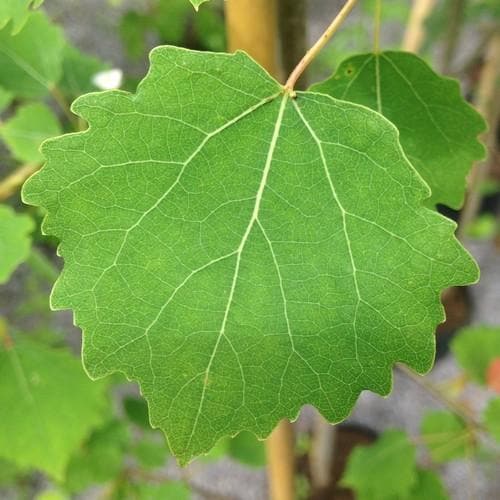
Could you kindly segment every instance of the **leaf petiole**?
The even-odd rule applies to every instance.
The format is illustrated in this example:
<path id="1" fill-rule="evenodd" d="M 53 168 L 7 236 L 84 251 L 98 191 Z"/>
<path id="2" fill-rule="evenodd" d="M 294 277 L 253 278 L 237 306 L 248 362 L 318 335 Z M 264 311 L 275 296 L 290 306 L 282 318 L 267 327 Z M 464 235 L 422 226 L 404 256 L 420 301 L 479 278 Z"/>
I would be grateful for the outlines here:
<path id="1" fill-rule="evenodd" d="M 316 58 L 319 53 L 328 42 L 345 20 L 355 5 L 357 0 L 347 0 L 343 7 L 325 31 L 308 51 L 297 65 L 290 75 L 284 86 L 285 91 L 293 97 L 295 95 L 294 88 L 296 83 L 302 74 L 312 61 Z"/>
<path id="2" fill-rule="evenodd" d="M 375 6 L 374 23 L 374 31 L 373 48 L 375 53 L 380 53 L 380 42 L 381 22 L 382 0 L 376 0 Z"/>

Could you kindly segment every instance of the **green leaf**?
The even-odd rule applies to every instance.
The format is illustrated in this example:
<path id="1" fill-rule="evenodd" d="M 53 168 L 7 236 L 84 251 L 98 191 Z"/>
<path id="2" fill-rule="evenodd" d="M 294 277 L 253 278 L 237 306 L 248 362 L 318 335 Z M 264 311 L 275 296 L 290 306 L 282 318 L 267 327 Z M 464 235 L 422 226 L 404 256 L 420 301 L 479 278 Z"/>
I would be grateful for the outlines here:
<path id="1" fill-rule="evenodd" d="M 484 240 L 493 238 L 497 232 L 499 225 L 498 218 L 491 213 L 484 213 L 476 217 L 466 228 L 466 235 L 470 238 L 474 238 Z"/>
<path id="2" fill-rule="evenodd" d="M 123 403 L 125 412 L 131 422 L 144 429 L 151 429 L 151 426 L 149 422 L 149 415 L 147 406 L 146 402 L 142 399 L 134 397 L 128 397 L 123 399 Z"/>
<path id="3" fill-rule="evenodd" d="M 164 46 L 152 51 L 152 66 L 137 95 L 114 91 L 80 97 L 72 110 L 90 123 L 89 130 L 43 143 L 48 164 L 24 186 L 24 201 L 47 208 L 44 231 L 59 237 L 66 266 L 52 294 L 53 308 L 74 308 L 76 323 L 85 331 L 84 362 L 92 378 L 120 370 L 139 383 L 149 405 L 152 425 L 166 431 L 170 447 L 182 463 L 208 450 L 220 438 L 247 429 L 263 439 L 282 417 L 295 418 L 302 404 L 313 403 L 331 423 L 347 417 L 361 390 L 369 389 L 385 395 L 391 390 L 392 364 L 401 360 L 422 374 L 431 367 L 434 355 L 434 329 L 444 319 L 438 293 L 452 284 L 465 284 L 477 279 L 477 266 L 452 235 L 456 225 L 421 205 L 430 192 L 403 155 L 395 128 L 382 116 L 364 107 L 315 93 L 299 93 L 294 100 L 264 70 L 242 52 L 234 55 L 197 52 Z"/>
<path id="4" fill-rule="evenodd" d="M 170 454 L 164 439 L 161 441 L 153 438 L 162 436 L 142 436 L 133 449 L 133 454 L 141 465 L 145 468 L 156 468 L 165 465 L 166 461 Z"/>
<path id="5" fill-rule="evenodd" d="M 63 54 L 63 74 L 59 86 L 62 91 L 67 95 L 73 98 L 86 93 L 97 90 L 97 88 L 92 81 L 94 76 L 99 72 L 110 69 L 109 65 L 101 60 L 83 53 L 75 47 L 69 44 L 65 46 Z"/>
<path id="6" fill-rule="evenodd" d="M 140 483 L 131 487 L 130 496 L 127 498 L 134 498 L 152 500 L 189 500 L 191 496 L 189 489 L 185 484 L 179 481 L 172 481 L 159 485 L 147 483 Z"/>
<path id="7" fill-rule="evenodd" d="M 2 0 L 0 3 L 0 29 L 4 29 L 11 20 L 11 26 L 9 26 L 9 30 L 13 35 L 19 32 L 23 27 L 29 17 L 30 9 L 38 8 L 43 2 L 43 0 Z"/>
<path id="8" fill-rule="evenodd" d="M 474 161 L 484 157 L 484 148 L 476 137 L 485 130 L 486 125 L 482 117 L 462 98 L 458 82 L 438 75 L 421 59 L 410 53 L 388 51 L 377 54 L 356 55 L 343 62 L 331 78 L 313 86 L 312 90 L 361 104 L 377 110 L 390 120 L 399 130 L 401 144 L 407 157 L 430 187 L 433 195 L 427 201 L 428 206 L 443 204 L 456 209 L 462 205 L 465 191 L 465 178 Z"/>
<path id="9" fill-rule="evenodd" d="M 482 415 L 484 425 L 489 433 L 498 441 L 500 442 L 500 398 L 494 398 L 488 402 L 488 404 Z"/>
<path id="10" fill-rule="evenodd" d="M 495 358 L 500 357 L 500 328 L 496 327 L 482 326 L 474 326 L 462 329 L 453 340 L 451 344 L 451 349 L 460 365 L 474 381 L 481 384 L 485 384 L 487 371 L 491 363 Z"/>
<path id="11" fill-rule="evenodd" d="M 0 421 L 0 457 L 7 459 L 24 469 L 34 468 L 45 472 L 60 481 L 63 477 L 64 472 L 71 455 L 82 442 L 91 429 L 100 423 L 105 406 L 104 385 L 92 383 L 85 375 L 77 359 L 65 351 L 51 349 L 37 343 L 19 340 L 10 348 L 0 348 L 0 406 L 2 410 L 2 417 Z"/>
<path id="12" fill-rule="evenodd" d="M 118 476 L 122 469 L 126 450 L 129 444 L 130 438 L 127 428 L 124 424 L 116 420 L 112 420 L 93 432 L 90 437 L 71 459 L 66 470 L 64 485 L 69 492 L 80 492 L 93 485 L 104 483 Z"/>
<path id="13" fill-rule="evenodd" d="M 194 17 L 193 24 L 199 40 L 203 47 L 212 51 L 224 51 L 226 47 L 226 34 L 224 20 L 220 12 L 213 8 L 209 8 L 200 10 Z"/>
<path id="14" fill-rule="evenodd" d="M 10 92 L 0 87 L 0 112 L 4 111 L 10 104 L 13 100 L 13 96 L 12 92 Z"/>
<path id="15" fill-rule="evenodd" d="M 132 58 L 136 59 L 144 55 L 146 48 L 146 34 L 151 27 L 151 21 L 149 17 L 143 14 L 133 11 L 129 11 L 122 16 L 118 30 L 122 41 L 128 54 Z"/>
<path id="16" fill-rule="evenodd" d="M 155 26 L 164 42 L 174 45 L 182 44 L 188 25 L 189 19 L 193 13 L 192 9 L 185 0 L 160 0 L 154 13 L 154 17 L 153 21 Z M 198 15 L 202 15 L 201 11 Z"/>
<path id="17" fill-rule="evenodd" d="M 354 489 L 357 500 L 372 500 L 405 499 L 409 494 L 417 480 L 415 457 L 415 447 L 409 440 L 405 433 L 397 430 L 390 430 L 384 432 L 378 440 L 372 445 L 355 447 L 348 459 L 346 469 L 341 480 L 341 485 Z"/>
<path id="18" fill-rule="evenodd" d="M 417 482 L 411 491 L 409 496 L 404 498 L 406 500 L 448 500 L 449 497 L 439 476 L 430 470 L 420 469 L 417 472 Z"/>
<path id="19" fill-rule="evenodd" d="M 56 136 L 62 133 L 61 127 L 57 118 L 49 107 L 41 103 L 34 103 L 22 106 L 17 109 L 15 115 L 0 126 L 0 136 L 9 148 L 13 157 L 21 162 L 32 163 L 38 163 L 42 161 L 43 157 L 39 150 L 41 143 L 48 138 Z"/>
<path id="20" fill-rule="evenodd" d="M 190 0 L 191 3 L 194 7 L 197 12 L 199 8 L 203 3 L 204 3 L 208 1 L 209 0 Z"/>
<path id="21" fill-rule="evenodd" d="M 39 98 L 44 96 L 61 78 L 63 51 L 65 42 L 62 30 L 51 22 L 45 14 L 41 12 L 31 14 L 23 30 L 15 36 L 11 36 L 9 28 L 5 28 L 0 31 L 0 85 L 18 97 L 25 98 Z"/>
<path id="22" fill-rule="evenodd" d="M 20 474 L 16 466 L 12 463 L 6 460 L 0 459 L 0 488 L 12 485 L 19 479 Z"/>
<path id="23" fill-rule="evenodd" d="M 30 216 L 17 214 L 8 206 L 0 204 L 0 284 L 7 282 L 15 268 L 28 257 L 31 246 L 31 239 L 30 235 L 34 228 L 34 224 Z"/>
<path id="24" fill-rule="evenodd" d="M 453 413 L 446 411 L 438 411 L 428 413 L 424 416 L 421 426 L 422 438 L 428 449 L 431 457 L 435 462 L 439 463 L 469 456 L 474 450 L 475 446 L 473 436 L 463 420 L 458 416 Z"/>
<path id="25" fill-rule="evenodd" d="M 254 434 L 249 432 L 243 431 L 229 441 L 228 448 L 228 452 L 231 457 L 245 464 L 258 467 L 264 466 L 266 463 L 266 456 L 264 442 L 260 440 L 258 440 Z"/>
<path id="26" fill-rule="evenodd" d="M 49 489 L 44 491 L 37 495 L 36 494 L 35 500 L 70 500 L 68 496 L 63 492 L 59 490 L 53 489 Z"/>

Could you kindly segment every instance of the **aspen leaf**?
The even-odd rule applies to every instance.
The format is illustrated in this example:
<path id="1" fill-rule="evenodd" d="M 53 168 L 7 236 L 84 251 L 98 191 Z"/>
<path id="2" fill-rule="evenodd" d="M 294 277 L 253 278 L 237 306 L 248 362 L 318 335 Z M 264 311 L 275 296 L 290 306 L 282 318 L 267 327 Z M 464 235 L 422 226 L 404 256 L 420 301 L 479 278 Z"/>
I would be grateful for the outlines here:
<path id="1" fill-rule="evenodd" d="M 77 360 L 68 352 L 51 349 L 37 343 L 26 341 L 17 341 L 10 348 L 0 347 L 0 406 L 2 410 L 2 417 L 0 421 L 0 457 L 7 459 L 23 469 L 37 469 L 43 471 L 58 480 L 62 479 L 67 464 L 71 455 L 78 447 L 92 428 L 100 423 L 105 407 L 104 383 L 94 384 L 86 377 Z"/>
<path id="2" fill-rule="evenodd" d="M 42 162 L 43 158 L 39 150 L 41 144 L 45 139 L 61 134 L 62 132 L 58 119 L 49 107 L 41 103 L 30 103 L 17 108 L 15 115 L 0 126 L 0 136 L 9 148 L 13 157 L 22 162 L 33 163 L 37 163 Z"/>
<path id="3" fill-rule="evenodd" d="M 65 46 L 64 36 L 61 29 L 52 23 L 43 12 L 35 12 L 30 15 L 22 31 L 13 37 L 8 26 L 0 31 L 0 85 L 6 90 L 21 98 L 40 98 L 47 94 L 50 90 L 60 79 L 62 71 L 63 50 Z"/>
<path id="4" fill-rule="evenodd" d="M 427 447 L 432 458 L 436 463 L 444 462 L 468 456 L 475 451 L 475 445 L 473 436 L 463 420 L 458 416 L 448 411 L 434 411 L 426 414 L 423 419 L 421 427 L 422 438 Z"/>
<path id="5" fill-rule="evenodd" d="M 24 214 L 18 214 L 9 206 L 0 204 L 0 284 L 5 283 L 9 279 L 11 274 L 16 268 L 21 263 L 27 258 L 31 247 L 31 239 L 30 235 L 34 228 L 34 224 L 31 218 Z"/>
<path id="6" fill-rule="evenodd" d="M 342 485 L 353 489 L 356 493 L 356 498 L 360 500 L 384 500 L 390 498 L 406 499 L 417 482 L 417 474 L 415 458 L 416 451 L 414 446 L 409 440 L 405 433 L 397 430 L 388 430 L 371 446 L 356 446 L 349 457 L 344 474 L 341 480 Z"/>
<path id="7" fill-rule="evenodd" d="M 431 192 L 400 149 L 397 131 L 384 117 L 365 107 L 309 91 L 292 97 L 247 55 L 202 53 L 166 46 L 152 51 L 150 71 L 134 95 L 119 90 L 90 94 L 76 100 L 72 110 L 90 123 L 89 130 L 44 142 L 47 165 L 24 185 L 24 201 L 47 209 L 43 230 L 58 237 L 65 266 L 51 297 L 54 309 L 72 308 L 84 335 L 83 361 L 88 372 L 94 379 L 119 370 L 138 382 L 149 404 L 151 424 L 164 430 L 172 450 L 182 464 L 210 449 L 221 437 L 247 430 L 264 439 L 282 417 L 295 418 L 302 404 L 314 404 L 331 423 L 347 417 L 362 389 L 388 394 L 391 388 L 393 362 L 402 361 L 421 374 L 430 369 L 434 355 L 434 329 L 444 318 L 438 294 L 444 288 L 477 280 L 477 266 L 453 236 L 455 224 L 421 205 Z"/>
<path id="8" fill-rule="evenodd" d="M 439 76 L 420 58 L 411 53 L 389 51 L 378 54 L 366 54 L 353 56 L 342 63 L 333 76 L 326 81 L 313 86 L 312 90 L 365 105 L 380 112 L 399 129 L 401 144 L 409 160 L 431 188 L 432 195 L 426 202 L 430 207 L 440 203 L 456 209 L 462 205 L 465 191 L 465 179 L 474 161 L 484 157 L 484 148 L 476 138 L 486 127 L 485 120 L 462 98 L 458 81 Z"/>
<path id="9" fill-rule="evenodd" d="M 43 2 L 43 0 L 2 0 L 0 3 L 0 29 L 3 29 L 11 21 L 9 28 L 12 35 L 17 34 L 23 27 L 29 17 L 30 9 L 37 9 Z"/>
<path id="10" fill-rule="evenodd" d="M 488 371 L 491 365 L 496 359 L 500 358 L 500 328 L 492 326 L 485 326 L 477 325 L 463 328 L 452 341 L 451 348 L 460 366 L 464 369 L 468 376 L 478 383 L 483 384 L 488 384 Z"/>

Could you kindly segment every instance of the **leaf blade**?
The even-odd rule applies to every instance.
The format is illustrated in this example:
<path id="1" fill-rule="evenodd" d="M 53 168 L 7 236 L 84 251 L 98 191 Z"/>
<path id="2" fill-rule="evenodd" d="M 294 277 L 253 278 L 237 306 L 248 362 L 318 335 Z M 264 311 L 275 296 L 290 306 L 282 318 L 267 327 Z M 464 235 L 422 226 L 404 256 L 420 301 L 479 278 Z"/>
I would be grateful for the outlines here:
<path id="1" fill-rule="evenodd" d="M 453 224 L 420 205 L 430 192 L 403 156 L 393 125 L 369 109 L 313 93 L 299 93 L 294 103 L 274 80 L 242 52 L 234 55 L 200 53 L 166 46 L 152 52 L 152 68 L 135 96 L 117 91 L 88 95 L 76 101 L 74 111 L 90 122 L 89 130 L 44 143 L 48 164 L 24 186 L 24 201 L 48 208 L 43 230 L 63 238 L 59 251 L 67 263 L 52 295 L 53 307 L 75 309 L 75 322 L 85 330 L 84 364 L 94 378 L 118 370 L 139 381 L 150 406 L 151 423 L 165 431 L 171 448 L 182 463 L 207 450 L 221 437 L 249 429 L 263 439 L 281 417 L 294 418 L 303 404 L 312 402 L 331 421 L 340 421 L 349 413 L 360 391 L 367 388 L 386 395 L 391 387 L 391 363 L 402 360 L 421 373 L 430 368 L 434 354 L 434 327 L 443 317 L 438 291 L 452 282 L 467 282 L 476 278 L 477 267 L 453 237 Z M 407 269 L 400 265 L 402 257 L 412 263 Z M 394 295 L 402 295 L 401 304 L 392 304 Z M 373 200 L 378 199 L 379 211 L 374 217 Z M 373 289 L 386 289 L 375 297 Z M 392 196 L 380 197 L 389 188 Z M 338 135 L 332 144 L 332 129 Z M 220 408 L 231 408 L 230 416 Z"/>
<path id="2" fill-rule="evenodd" d="M 17 214 L 7 205 L 0 204 L 0 284 L 7 282 L 15 268 L 27 258 L 31 247 L 31 239 L 30 235 L 34 228 L 34 224 L 31 218 L 24 214 Z"/>
<path id="3" fill-rule="evenodd" d="M 76 359 L 67 352 L 54 350 L 33 342 L 16 340 L 14 346 L 7 348 L 0 348 L 0 369 L 2 380 L 7 381 L 0 386 L 0 397 L 1 405 L 4 409 L 0 423 L 0 455 L 25 469 L 35 468 L 42 470 L 58 480 L 63 478 L 64 471 L 72 453 L 81 443 L 92 427 L 100 423 L 105 407 L 103 384 L 92 384 L 85 376 Z"/>

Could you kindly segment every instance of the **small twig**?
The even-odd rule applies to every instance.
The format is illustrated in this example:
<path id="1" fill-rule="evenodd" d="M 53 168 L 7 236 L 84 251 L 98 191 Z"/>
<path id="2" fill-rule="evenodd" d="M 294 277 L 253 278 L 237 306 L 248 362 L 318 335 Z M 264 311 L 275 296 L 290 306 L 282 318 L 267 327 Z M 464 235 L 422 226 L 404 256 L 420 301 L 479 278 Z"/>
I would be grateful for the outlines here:
<path id="1" fill-rule="evenodd" d="M 466 3 L 466 0 L 453 0 L 449 2 L 447 16 L 448 21 L 447 23 L 448 29 L 446 35 L 442 61 L 442 72 L 448 74 L 452 66 L 464 19 Z"/>
<path id="2" fill-rule="evenodd" d="M 399 364 L 396 368 L 398 371 L 404 374 L 423 389 L 436 400 L 458 415 L 472 428 L 480 430 L 484 432 L 485 430 L 481 423 L 478 422 L 475 417 L 470 411 L 470 410 L 461 404 L 456 400 L 447 396 L 433 384 L 403 365 Z"/>
<path id="3" fill-rule="evenodd" d="M 50 92 L 53 98 L 63 112 L 74 129 L 78 131 L 78 120 L 76 116 L 71 111 L 70 106 L 61 90 L 56 86 L 50 87 Z"/>
<path id="4" fill-rule="evenodd" d="M 20 167 L 11 174 L 5 178 L 0 182 L 0 200 L 4 200 L 13 195 L 25 181 L 29 177 L 40 168 L 40 164 L 30 163 Z"/>
<path id="5" fill-rule="evenodd" d="M 267 463 L 269 484 L 270 498 L 273 500 L 294 500 L 295 496 L 294 485 L 295 462 L 294 443 L 294 433 L 292 424 L 287 420 L 283 419 L 278 424 L 266 441 Z"/>
<path id="6" fill-rule="evenodd" d="M 425 38 L 425 30 L 424 26 L 426 20 L 433 8 L 437 0 L 414 0 L 412 8 L 402 44 L 403 50 L 410 52 L 418 53 L 422 45 Z"/>
<path id="7" fill-rule="evenodd" d="M 355 5 L 357 0 L 347 0 L 339 13 L 325 31 L 315 43 L 307 52 L 292 72 L 289 77 L 284 86 L 285 91 L 294 96 L 294 88 L 297 81 L 309 65 L 317 56 L 322 49 L 336 32 L 343 23 Z"/>
<path id="8" fill-rule="evenodd" d="M 334 463 L 335 455 L 337 427 L 326 421 L 317 410 L 314 416 L 312 441 L 309 456 L 309 460 L 312 484 L 314 490 L 319 491 L 328 487 L 332 479 L 331 474 L 332 464 Z"/>

